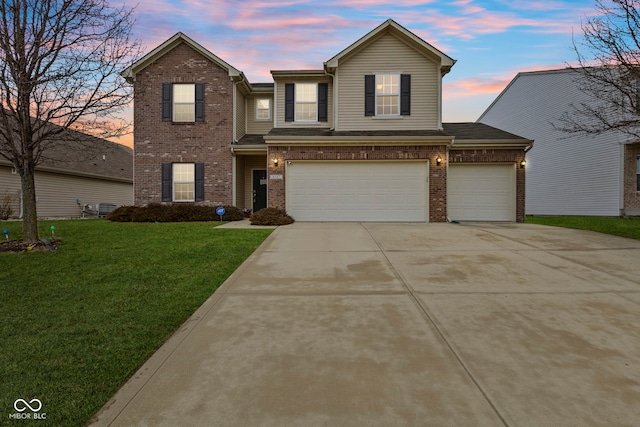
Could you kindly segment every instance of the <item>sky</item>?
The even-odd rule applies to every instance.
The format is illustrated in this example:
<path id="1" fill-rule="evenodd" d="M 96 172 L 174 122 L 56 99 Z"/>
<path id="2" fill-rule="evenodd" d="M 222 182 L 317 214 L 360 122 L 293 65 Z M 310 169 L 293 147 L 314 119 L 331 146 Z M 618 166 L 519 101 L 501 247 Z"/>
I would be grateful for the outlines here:
<path id="1" fill-rule="evenodd" d="M 180 31 L 245 74 L 251 83 L 272 82 L 270 70 L 299 69 L 322 69 L 323 63 L 388 19 L 392 19 L 457 61 L 451 71 L 443 80 L 443 122 L 471 122 L 477 119 L 518 72 L 563 68 L 576 64 L 576 55 L 572 47 L 573 39 L 582 36 L 581 26 L 587 17 L 596 14 L 594 0 L 451 0 L 397 0 L 392 2 L 377 0 L 331 0 L 317 1 L 295 0 L 156 0 L 138 3 L 135 13 L 134 36 L 142 41 L 147 53 Z M 131 136 L 121 142 L 131 146 Z"/>

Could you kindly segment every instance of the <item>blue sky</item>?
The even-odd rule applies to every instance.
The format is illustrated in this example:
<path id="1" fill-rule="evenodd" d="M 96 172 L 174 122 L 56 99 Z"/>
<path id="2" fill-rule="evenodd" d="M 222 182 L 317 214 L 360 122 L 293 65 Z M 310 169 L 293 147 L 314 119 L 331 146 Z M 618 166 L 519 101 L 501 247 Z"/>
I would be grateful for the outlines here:
<path id="1" fill-rule="evenodd" d="M 539 1 L 501 0 L 464 0 L 442 1 L 397 0 L 393 2 L 374 0 L 329 0 L 321 1 L 287 0 L 230 1 L 220 0 L 156 0 L 140 3 L 136 10 L 135 36 L 142 40 L 148 52 L 180 30 L 235 67 L 243 71 L 252 83 L 271 81 L 269 70 L 275 69 L 320 69 L 325 61 L 390 17 L 457 61 L 451 72 L 444 78 L 443 95 L 443 121 L 475 121 L 508 83 L 518 72 L 559 68 L 575 63 L 575 54 L 572 50 L 572 37 L 581 35 L 581 22 L 596 12 L 593 0 L 561 0 Z"/>

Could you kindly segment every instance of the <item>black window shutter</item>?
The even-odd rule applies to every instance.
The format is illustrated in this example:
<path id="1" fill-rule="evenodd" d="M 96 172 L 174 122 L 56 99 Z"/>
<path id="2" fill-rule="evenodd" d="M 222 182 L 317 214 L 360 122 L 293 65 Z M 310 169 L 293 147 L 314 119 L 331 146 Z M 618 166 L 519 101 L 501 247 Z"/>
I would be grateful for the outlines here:
<path id="1" fill-rule="evenodd" d="M 295 97 L 294 92 L 294 83 L 285 83 L 285 122 L 293 122 L 294 120 Z"/>
<path id="2" fill-rule="evenodd" d="M 172 163 L 162 163 L 162 173 L 161 177 L 162 181 L 162 202 L 172 202 L 172 179 L 171 175 L 172 169 Z"/>
<path id="3" fill-rule="evenodd" d="M 328 83 L 318 83 L 318 122 L 328 122 Z"/>
<path id="4" fill-rule="evenodd" d="M 204 122 L 204 96 L 205 92 L 204 87 L 204 83 L 195 83 L 195 122 Z"/>
<path id="5" fill-rule="evenodd" d="M 375 75 L 365 75 L 365 116 L 375 116 Z"/>
<path id="6" fill-rule="evenodd" d="M 172 99 L 173 85 L 170 83 L 162 83 L 162 121 L 172 121 Z"/>
<path id="7" fill-rule="evenodd" d="M 195 163 L 195 200 L 196 202 L 204 200 L 204 163 Z"/>
<path id="8" fill-rule="evenodd" d="M 401 74 L 400 91 L 400 115 L 410 115 L 411 99 L 411 75 L 405 74 Z"/>

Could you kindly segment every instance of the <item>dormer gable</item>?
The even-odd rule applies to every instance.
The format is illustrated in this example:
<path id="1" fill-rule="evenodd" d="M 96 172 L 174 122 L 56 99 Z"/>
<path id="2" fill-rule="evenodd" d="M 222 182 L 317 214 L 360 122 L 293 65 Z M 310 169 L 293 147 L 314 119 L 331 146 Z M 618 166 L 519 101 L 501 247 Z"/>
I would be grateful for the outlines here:
<path id="1" fill-rule="evenodd" d="M 380 25 L 324 63 L 325 70 L 330 73 L 334 73 L 339 66 L 375 40 L 385 34 L 391 34 L 403 41 L 414 49 L 440 65 L 441 77 L 448 73 L 456 62 L 456 61 L 419 37 L 396 22 L 392 19 L 388 19 Z"/>
<path id="2" fill-rule="evenodd" d="M 242 91 L 248 93 L 251 89 L 250 85 L 243 72 L 237 69 L 196 42 L 182 32 L 178 32 L 173 36 L 141 58 L 128 68 L 120 73 L 128 82 L 133 83 L 137 74 L 181 44 L 185 44 L 219 67 L 226 71 L 232 81 L 242 83 Z"/>
<path id="3" fill-rule="evenodd" d="M 442 77 L 449 72 L 456 61 L 395 22 L 389 19 L 324 63 L 324 72 L 334 77 L 335 103 L 335 113 L 334 126 L 337 131 L 391 130 L 442 130 Z"/>

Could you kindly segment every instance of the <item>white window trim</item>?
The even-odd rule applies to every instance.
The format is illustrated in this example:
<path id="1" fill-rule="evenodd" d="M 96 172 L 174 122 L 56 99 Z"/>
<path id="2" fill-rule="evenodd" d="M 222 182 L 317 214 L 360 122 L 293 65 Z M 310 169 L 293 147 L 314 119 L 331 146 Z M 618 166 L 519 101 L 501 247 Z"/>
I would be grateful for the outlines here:
<path id="1" fill-rule="evenodd" d="M 295 82 L 294 85 L 294 123 L 307 123 L 305 124 L 314 123 L 319 123 L 318 120 L 318 83 L 300 82 Z M 298 116 L 298 112 L 297 107 L 298 103 L 297 98 L 295 95 L 297 92 L 297 84 L 310 85 L 316 85 L 316 96 L 314 104 L 315 104 L 315 120 L 299 120 L 297 116 Z M 305 102 L 299 102 L 302 104 L 313 104 L 310 102 Z"/>
<path id="2" fill-rule="evenodd" d="M 256 121 L 270 121 L 272 117 L 271 114 L 271 108 L 272 102 L 271 98 L 265 97 L 260 97 L 255 99 L 255 117 Z M 265 109 L 264 108 L 262 109 L 258 107 L 259 103 L 257 102 L 261 100 L 267 100 L 269 103 L 269 107 Z M 259 111 L 263 111 L 266 110 L 268 114 L 268 118 L 259 118 Z"/>
<path id="3" fill-rule="evenodd" d="M 196 119 L 195 107 L 196 103 L 195 98 L 195 83 L 175 83 L 172 88 L 173 93 L 172 94 L 172 120 L 177 123 L 195 123 Z M 175 90 L 176 86 L 191 86 L 193 90 L 193 102 L 180 102 L 176 101 Z M 193 108 L 193 120 L 176 120 L 176 105 L 191 105 Z"/>
<path id="4" fill-rule="evenodd" d="M 391 118 L 393 119 L 401 117 L 400 111 L 401 105 L 401 73 L 391 72 L 385 72 L 383 73 L 375 73 L 375 113 L 376 113 L 374 117 L 385 119 Z M 398 80 L 398 89 L 396 94 L 390 94 L 378 95 L 377 90 L 377 82 L 378 76 L 397 76 Z M 378 100 L 380 96 L 397 96 L 397 114 L 378 114 Z"/>
<path id="5" fill-rule="evenodd" d="M 195 195 L 196 191 L 195 184 L 195 163 L 183 163 L 177 162 L 179 163 L 172 163 L 171 177 L 172 193 L 172 202 L 195 202 Z M 175 165 L 192 165 L 193 169 L 193 181 L 177 181 L 175 178 L 175 171 L 174 169 Z M 182 199 L 178 200 L 176 197 L 176 192 L 175 190 L 176 184 L 193 184 L 193 195 L 194 195 L 193 199 Z"/>

